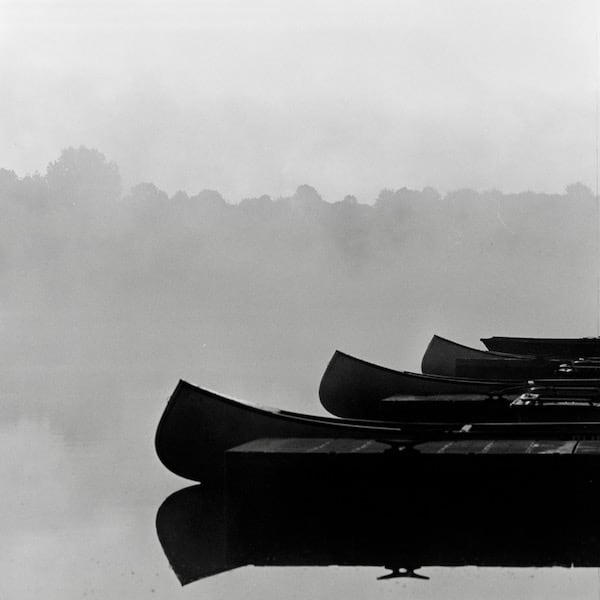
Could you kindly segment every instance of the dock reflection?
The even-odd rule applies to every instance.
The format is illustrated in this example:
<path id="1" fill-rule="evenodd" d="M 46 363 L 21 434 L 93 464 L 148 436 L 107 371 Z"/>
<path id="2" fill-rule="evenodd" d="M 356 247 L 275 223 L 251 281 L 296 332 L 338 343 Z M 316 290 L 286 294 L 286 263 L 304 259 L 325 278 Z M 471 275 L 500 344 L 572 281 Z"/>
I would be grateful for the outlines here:
<path id="1" fill-rule="evenodd" d="M 600 522 L 597 518 L 598 495 L 595 486 L 569 490 L 557 485 L 541 494 L 532 494 L 532 489 L 515 490 L 500 497 L 492 487 L 477 485 L 444 489 L 423 487 L 399 494 L 395 486 L 364 487 L 358 482 L 350 482 L 344 487 L 335 482 L 296 486 L 274 482 L 265 487 L 261 481 L 254 489 L 244 488 L 242 497 L 235 485 L 220 489 L 197 485 L 183 489 L 169 496 L 159 508 L 156 520 L 158 537 L 168 560 L 182 585 L 243 566 L 358 566 L 381 567 L 380 581 L 403 576 L 428 580 L 426 568 L 435 566 L 530 567 L 600 567 Z"/>

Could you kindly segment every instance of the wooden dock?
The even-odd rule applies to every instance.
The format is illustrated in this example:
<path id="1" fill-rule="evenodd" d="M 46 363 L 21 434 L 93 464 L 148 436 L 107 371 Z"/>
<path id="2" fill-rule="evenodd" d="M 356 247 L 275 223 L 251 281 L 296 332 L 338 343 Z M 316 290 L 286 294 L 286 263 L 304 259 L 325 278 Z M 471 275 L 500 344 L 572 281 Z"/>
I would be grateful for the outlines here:
<path id="1" fill-rule="evenodd" d="M 312 438 L 260 438 L 225 451 L 224 486 L 201 485 L 186 489 L 165 501 L 156 520 L 162 546 L 183 583 L 245 565 L 282 566 L 379 566 L 382 577 L 386 572 L 410 574 L 415 568 L 427 576 L 427 566 L 497 566 L 524 567 L 563 566 L 600 567 L 600 526 L 596 515 L 600 499 L 600 443 L 596 441 L 553 440 L 452 440 L 403 445 L 387 440 Z"/>
<path id="2" fill-rule="evenodd" d="M 590 515 L 595 514 L 600 498 L 600 442 L 563 440 L 439 440 L 399 446 L 390 440 L 271 438 L 255 440 L 228 450 L 225 459 L 225 494 L 230 530 L 237 539 L 254 539 L 262 534 L 275 537 L 284 522 L 292 537 L 303 537 L 303 529 L 320 522 L 322 531 L 317 535 L 346 536 L 345 530 L 350 527 L 356 537 L 377 546 L 383 531 L 392 548 L 400 536 L 415 534 L 422 525 L 436 532 L 454 528 L 457 523 L 485 522 L 507 545 L 517 533 L 515 527 L 526 527 L 538 541 L 559 530 L 580 531 L 590 526 Z M 289 522 L 289 510 L 302 506 L 299 517 Z"/>

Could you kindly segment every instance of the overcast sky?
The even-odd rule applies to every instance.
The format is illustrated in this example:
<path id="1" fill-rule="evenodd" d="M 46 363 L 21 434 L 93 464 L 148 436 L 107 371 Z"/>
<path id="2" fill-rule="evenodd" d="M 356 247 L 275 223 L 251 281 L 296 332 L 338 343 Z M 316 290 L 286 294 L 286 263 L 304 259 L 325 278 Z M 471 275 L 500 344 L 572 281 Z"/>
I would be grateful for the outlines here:
<path id="1" fill-rule="evenodd" d="M 150 180 L 169 192 L 217 188 L 230 201 L 261 194 L 286 195 L 305 182 L 316 187 L 327 200 L 335 201 L 350 193 L 369 203 L 382 188 L 435 186 L 442 191 L 464 187 L 483 189 L 560 191 L 577 180 L 595 186 L 595 99 L 597 79 L 598 4 L 592 1 L 423 0 L 319 1 L 180 0 L 156 1 L 0 0 L 0 166 L 23 174 L 44 169 L 67 146 L 91 145 L 119 164 L 126 185 Z"/>

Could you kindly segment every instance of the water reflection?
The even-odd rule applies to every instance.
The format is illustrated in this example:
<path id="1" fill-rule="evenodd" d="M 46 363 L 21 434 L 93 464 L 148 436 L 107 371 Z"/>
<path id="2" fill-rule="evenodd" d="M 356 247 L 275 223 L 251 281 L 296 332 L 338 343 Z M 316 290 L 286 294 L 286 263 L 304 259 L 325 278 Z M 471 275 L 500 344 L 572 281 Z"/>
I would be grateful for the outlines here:
<path id="1" fill-rule="evenodd" d="M 477 487 L 475 483 L 470 490 L 447 489 L 444 495 L 434 494 L 432 488 L 405 495 L 379 495 L 395 490 L 389 484 L 376 490 L 363 488 L 355 482 L 341 491 L 326 482 L 306 487 L 289 485 L 289 481 L 282 486 L 275 482 L 267 488 L 261 485 L 241 496 L 235 485 L 220 489 L 197 485 L 180 490 L 168 497 L 159 508 L 156 520 L 158 537 L 168 560 L 182 585 L 247 565 L 264 566 L 346 566 L 377 567 L 372 579 L 415 578 L 428 585 L 440 571 L 432 567 L 600 567 L 600 523 L 596 517 L 597 490 L 588 489 L 586 496 L 578 496 L 576 491 L 546 497 L 545 502 L 516 493 L 511 502 L 493 495 L 493 489 L 483 489 L 472 496 Z"/>

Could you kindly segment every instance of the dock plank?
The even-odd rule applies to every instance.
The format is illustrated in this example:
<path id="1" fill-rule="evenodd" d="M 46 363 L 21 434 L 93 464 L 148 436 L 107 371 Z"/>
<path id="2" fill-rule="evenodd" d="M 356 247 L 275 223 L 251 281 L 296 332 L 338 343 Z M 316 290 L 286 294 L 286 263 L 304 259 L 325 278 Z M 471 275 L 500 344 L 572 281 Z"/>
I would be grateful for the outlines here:
<path id="1" fill-rule="evenodd" d="M 389 444 L 375 440 L 346 438 L 260 438 L 231 449 L 227 452 L 243 453 L 292 454 L 380 454 L 389 448 Z"/>
<path id="2" fill-rule="evenodd" d="M 573 440 L 569 441 L 563 440 L 538 440 L 531 443 L 528 452 L 530 454 L 573 454 L 576 448 L 578 442 Z"/>
<path id="3" fill-rule="evenodd" d="M 600 440 L 583 440 L 578 442 L 575 450 L 575 454 L 596 455 L 600 455 Z"/>
<path id="4" fill-rule="evenodd" d="M 468 439 L 464 440 L 440 440 L 420 442 L 413 447 L 422 454 L 481 455 L 575 454 L 600 454 L 600 441 L 594 441 L 515 439 Z M 391 444 L 384 440 L 371 440 L 343 438 L 260 438 L 231 449 L 227 452 L 253 454 L 257 453 L 278 454 L 335 454 L 339 455 L 354 454 L 381 454 L 390 449 Z M 399 446 L 402 449 L 402 440 L 398 440 Z"/>

